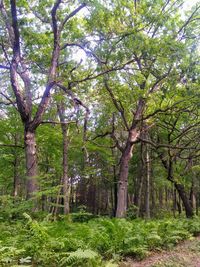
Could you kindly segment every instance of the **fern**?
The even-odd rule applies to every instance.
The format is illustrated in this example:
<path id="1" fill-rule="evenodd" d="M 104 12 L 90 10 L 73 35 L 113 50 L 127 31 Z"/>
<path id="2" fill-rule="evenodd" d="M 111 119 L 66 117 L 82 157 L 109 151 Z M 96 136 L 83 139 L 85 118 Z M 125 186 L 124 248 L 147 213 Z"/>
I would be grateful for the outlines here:
<path id="1" fill-rule="evenodd" d="M 51 221 L 44 219 L 43 221 L 34 219 L 28 214 L 24 213 L 26 224 L 22 221 L 14 221 L 12 224 L 8 221 L 0 224 L 0 238 L 2 242 L 0 245 L 0 266 L 16 266 L 22 264 L 40 266 L 46 267 L 50 266 L 55 267 L 76 266 L 83 267 L 113 267 L 117 265 L 115 263 L 127 256 L 143 259 L 151 250 L 160 249 L 173 246 L 182 240 L 191 238 L 191 234 L 200 232 L 200 222 L 198 217 L 191 220 L 178 219 L 158 220 L 145 221 L 137 219 L 133 221 L 122 219 L 117 219 L 101 218 L 90 220 L 86 223 L 71 222 L 64 217 L 59 221 Z"/>
<path id="2" fill-rule="evenodd" d="M 2 246 L 0 243 L 0 262 L 1 266 L 4 266 L 4 264 L 15 263 L 16 263 L 19 256 L 23 254 L 25 250 L 23 249 L 19 249 L 13 246 Z"/>
<path id="3" fill-rule="evenodd" d="M 60 262 L 60 266 L 62 267 L 63 266 L 81 266 L 82 263 L 83 265 L 84 266 L 88 266 L 86 265 L 90 264 L 89 266 L 93 267 L 97 266 L 97 259 L 99 259 L 99 255 L 95 252 L 89 249 L 85 250 L 78 249 L 78 250 L 73 252 L 67 253 L 67 257 L 62 258 Z M 77 265 L 78 264 L 80 265 Z"/>

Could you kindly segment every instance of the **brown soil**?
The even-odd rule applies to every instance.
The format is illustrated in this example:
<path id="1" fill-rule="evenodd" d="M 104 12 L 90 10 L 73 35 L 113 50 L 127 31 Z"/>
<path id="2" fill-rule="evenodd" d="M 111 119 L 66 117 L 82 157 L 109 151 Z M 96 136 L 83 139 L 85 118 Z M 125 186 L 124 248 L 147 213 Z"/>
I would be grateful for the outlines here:
<path id="1" fill-rule="evenodd" d="M 198 237 L 197 237 L 193 240 L 189 240 L 185 241 L 178 245 L 172 250 L 168 251 L 156 252 L 152 252 L 149 257 L 141 261 L 136 261 L 131 259 L 127 259 L 127 261 L 120 264 L 119 267 L 200 267 L 200 236 Z"/>

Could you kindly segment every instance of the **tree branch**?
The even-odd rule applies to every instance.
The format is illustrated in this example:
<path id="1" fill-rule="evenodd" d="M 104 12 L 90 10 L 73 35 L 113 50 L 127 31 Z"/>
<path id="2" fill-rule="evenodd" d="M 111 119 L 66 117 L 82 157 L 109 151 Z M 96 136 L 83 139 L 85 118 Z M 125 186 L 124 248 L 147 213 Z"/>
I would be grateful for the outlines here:
<path id="1" fill-rule="evenodd" d="M 157 149 L 159 148 L 163 148 L 161 147 L 165 148 L 180 149 L 180 150 L 185 149 L 190 150 L 188 149 L 193 149 L 193 150 L 197 148 L 193 147 L 179 146 L 174 145 L 164 144 L 157 144 L 150 140 L 144 139 L 140 137 L 138 137 L 138 140 L 151 145 Z M 138 142 L 137 140 L 136 143 Z"/>
<path id="2" fill-rule="evenodd" d="M 200 5 L 198 6 L 197 6 L 195 10 L 194 10 L 190 16 L 186 21 L 181 27 L 177 33 L 177 35 L 180 34 L 180 33 L 183 29 L 187 27 L 187 26 L 191 21 L 193 18 L 193 17 L 200 7 Z"/>
<path id="3" fill-rule="evenodd" d="M 61 31 L 69 19 L 73 17 L 82 9 L 86 6 L 86 3 L 83 3 L 73 11 L 68 15 L 67 14 L 60 26 L 60 29 Z"/>
<path id="4" fill-rule="evenodd" d="M 54 124 L 54 125 L 56 124 L 63 125 L 61 124 L 65 125 L 73 123 L 76 123 L 76 121 L 51 121 L 47 120 L 49 121 L 44 120 L 39 123 L 41 124 Z"/>
<path id="5" fill-rule="evenodd" d="M 125 117 L 124 110 L 125 109 L 123 109 L 121 104 L 118 104 L 118 103 L 110 87 L 109 86 L 106 78 L 104 78 L 104 83 L 105 87 L 111 98 L 114 105 L 119 112 L 120 112 L 121 116 L 122 119 L 127 130 L 129 130 L 128 122 L 127 121 Z"/>
<path id="6" fill-rule="evenodd" d="M 0 144 L 0 147 L 11 147 L 24 149 L 24 146 L 17 145 L 13 144 Z"/>
<path id="7" fill-rule="evenodd" d="M 10 70 L 10 67 L 3 65 L 0 64 L 0 69 L 5 69 Z"/>

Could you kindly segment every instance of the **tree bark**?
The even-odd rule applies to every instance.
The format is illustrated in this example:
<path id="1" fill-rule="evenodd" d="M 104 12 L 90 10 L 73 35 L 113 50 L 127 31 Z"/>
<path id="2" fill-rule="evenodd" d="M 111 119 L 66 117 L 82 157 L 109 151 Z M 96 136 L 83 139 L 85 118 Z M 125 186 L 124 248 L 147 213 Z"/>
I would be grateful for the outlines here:
<path id="1" fill-rule="evenodd" d="M 194 178 L 192 178 L 192 183 L 190 191 L 190 202 L 193 209 L 196 210 L 196 198 L 195 189 Z"/>
<path id="2" fill-rule="evenodd" d="M 19 161 L 19 157 L 15 152 L 14 159 L 14 167 L 13 171 L 14 175 L 13 193 L 13 196 L 16 197 L 19 195 L 19 191 L 20 183 L 19 176 L 18 167 L 20 163 Z"/>
<path id="3" fill-rule="evenodd" d="M 14 149 L 13 156 L 14 156 L 13 165 L 13 196 L 16 197 L 19 195 L 20 187 L 20 182 L 19 171 L 20 159 L 18 151 L 15 147 Z M 14 136 L 14 144 L 17 146 L 18 145 L 19 135 L 17 132 Z"/>
<path id="4" fill-rule="evenodd" d="M 142 206 L 142 191 L 144 180 L 144 169 L 145 165 L 144 158 L 144 144 L 142 141 L 140 144 L 140 163 L 141 161 L 139 168 L 139 174 L 138 174 L 136 186 L 135 191 L 135 196 L 134 203 L 138 208 L 138 216 L 141 216 Z"/>
<path id="5" fill-rule="evenodd" d="M 69 185 L 68 168 L 68 142 L 67 129 L 67 125 L 62 125 L 63 143 L 63 185 L 64 203 L 64 215 L 69 214 L 69 209 L 70 211 L 69 204 Z"/>
<path id="6" fill-rule="evenodd" d="M 64 211 L 64 215 L 69 214 L 70 208 L 69 203 L 70 199 L 69 194 L 69 186 L 68 167 L 68 146 L 69 142 L 68 137 L 68 126 L 69 125 L 65 124 L 65 106 L 63 101 L 59 104 L 57 104 L 58 113 L 61 124 L 62 133 L 63 143 L 63 167 L 63 175 L 62 179 L 63 197 Z"/>
<path id="7" fill-rule="evenodd" d="M 194 213 L 193 215 L 193 210 L 189 200 L 186 193 L 183 185 L 181 184 L 176 183 L 174 184 L 176 189 L 177 190 L 182 201 L 185 209 L 186 217 L 189 218 L 193 217 Z"/>
<path id="8" fill-rule="evenodd" d="M 116 217 L 121 218 L 121 217 L 125 217 L 127 208 L 127 196 L 128 178 L 128 174 L 130 155 L 130 148 L 124 152 L 124 154 L 121 159 L 120 169 L 120 173 L 118 187 L 117 207 L 116 213 Z"/>
<path id="9" fill-rule="evenodd" d="M 173 213 L 175 219 L 176 217 L 177 203 L 176 189 L 174 186 L 173 193 Z"/>
<path id="10" fill-rule="evenodd" d="M 26 162 L 26 166 L 27 174 L 26 172 L 27 178 L 27 197 L 28 199 L 32 197 L 33 197 L 33 193 L 37 192 L 38 188 L 38 182 L 37 177 L 38 173 L 37 164 L 37 153 L 36 146 L 35 131 L 33 131 L 25 130 L 24 138 L 25 142 L 25 146 Z"/>
<path id="11" fill-rule="evenodd" d="M 129 162 L 132 157 L 133 144 L 132 144 L 129 139 L 126 144 L 126 146 L 120 160 L 120 164 L 119 177 L 118 187 L 117 204 L 116 217 L 121 218 L 126 216 L 127 204 L 127 196 L 128 182 Z M 138 136 L 138 132 L 137 129 L 134 129 L 130 134 L 135 136 L 135 140 L 136 140 Z"/>
<path id="12" fill-rule="evenodd" d="M 159 188 L 158 191 L 159 204 L 159 208 L 161 208 L 162 210 L 163 206 L 163 195 L 164 191 L 163 193 L 163 188 Z"/>
<path id="13" fill-rule="evenodd" d="M 150 219 L 150 179 L 151 175 L 150 162 L 149 147 L 147 143 L 146 148 L 146 188 L 145 205 L 145 217 L 148 219 Z"/>
<path id="14" fill-rule="evenodd" d="M 142 116 L 145 105 L 145 100 L 142 98 L 140 98 L 137 105 L 136 112 L 135 112 L 131 127 L 130 126 L 128 138 L 126 142 L 125 148 L 123 149 L 122 154 L 120 161 L 119 179 L 118 186 L 118 195 L 117 204 L 116 217 L 121 218 L 126 217 L 127 203 L 128 180 L 129 167 L 129 163 L 132 157 L 132 153 L 134 146 L 134 145 L 141 133 L 141 126 L 140 128 L 141 120 Z"/>

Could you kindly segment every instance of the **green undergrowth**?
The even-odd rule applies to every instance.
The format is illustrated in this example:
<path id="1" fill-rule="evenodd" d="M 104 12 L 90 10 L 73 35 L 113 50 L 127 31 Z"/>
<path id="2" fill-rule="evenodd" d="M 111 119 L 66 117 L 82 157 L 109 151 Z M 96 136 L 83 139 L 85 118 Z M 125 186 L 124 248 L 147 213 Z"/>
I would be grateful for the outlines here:
<path id="1" fill-rule="evenodd" d="M 24 214 L 24 219 L 16 221 L 12 220 L 0 223 L 0 266 L 30 266 L 47 267 L 45 266 L 58 267 L 74 266 L 83 267 L 111 267 L 118 266 L 117 262 L 128 256 L 131 257 L 141 259 L 147 256 L 150 251 L 155 250 L 159 250 L 171 248 L 176 244 L 182 240 L 188 239 L 200 233 L 200 218 L 189 219 L 176 219 L 154 220 L 147 221 L 141 220 L 136 220 L 130 221 L 123 219 L 98 218 L 89 220 L 86 222 L 74 222 L 68 217 L 64 217 L 60 220 L 52 222 L 48 216 L 42 220 L 33 219 L 28 214 Z"/>

